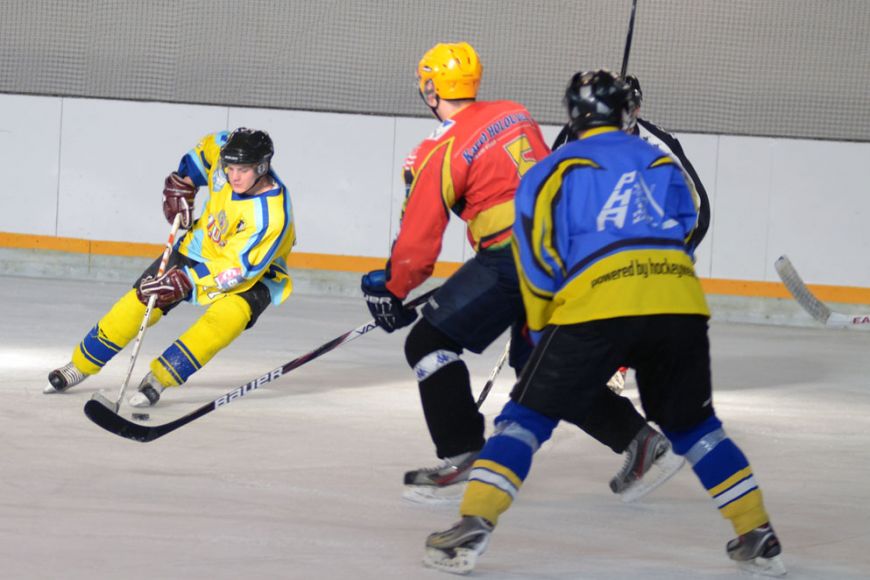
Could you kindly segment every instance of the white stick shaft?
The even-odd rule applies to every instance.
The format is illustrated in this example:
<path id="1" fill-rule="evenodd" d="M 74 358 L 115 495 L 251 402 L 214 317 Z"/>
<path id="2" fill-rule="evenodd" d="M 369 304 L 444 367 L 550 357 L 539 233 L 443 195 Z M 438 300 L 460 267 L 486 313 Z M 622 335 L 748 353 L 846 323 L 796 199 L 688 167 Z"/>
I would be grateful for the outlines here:
<path id="1" fill-rule="evenodd" d="M 156 302 L 157 296 L 153 293 L 149 298 L 143 319 L 141 323 L 132 349 L 130 361 L 125 378 L 119 390 L 115 403 L 116 412 L 120 405 L 124 394 L 127 388 L 137 360 L 142 341 L 148 327 L 148 323 Z M 158 269 L 156 276 L 158 277 L 164 274 L 170 256 L 174 245 L 175 237 L 180 227 L 181 215 L 176 214 Z"/>

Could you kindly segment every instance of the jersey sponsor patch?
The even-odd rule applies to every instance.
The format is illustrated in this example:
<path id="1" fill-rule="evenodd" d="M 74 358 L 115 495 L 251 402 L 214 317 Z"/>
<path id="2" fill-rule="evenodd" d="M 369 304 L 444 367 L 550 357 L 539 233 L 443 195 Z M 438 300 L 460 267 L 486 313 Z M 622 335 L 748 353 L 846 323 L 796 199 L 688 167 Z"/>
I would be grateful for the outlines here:
<path id="1" fill-rule="evenodd" d="M 220 273 L 214 276 L 215 283 L 220 290 L 224 292 L 231 289 L 239 284 L 240 282 L 244 280 L 241 269 L 237 267 L 235 268 L 231 268 Z"/>

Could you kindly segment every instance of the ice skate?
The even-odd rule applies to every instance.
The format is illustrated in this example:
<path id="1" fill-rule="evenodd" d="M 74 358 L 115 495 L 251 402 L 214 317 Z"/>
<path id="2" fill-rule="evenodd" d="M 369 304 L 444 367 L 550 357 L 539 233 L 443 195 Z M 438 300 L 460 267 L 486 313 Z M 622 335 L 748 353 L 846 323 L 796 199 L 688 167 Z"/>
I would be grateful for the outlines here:
<path id="1" fill-rule="evenodd" d="M 462 496 L 472 465 L 479 455 L 478 451 L 464 453 L 444 459 L 443 463 L 431 468 L 424 468 L 406 472 L 404 476 L 404 483 L 406 488 L 402 495 L 406 500 L 418 503 L 446 503 L 458 501 Z"/>
<path id="2" fill-rule="evenodd" d="M 777 577 L 786 575 L 787 571 L 781 557 L 781 546 L 777 537 L 770 524 L 768 523 L 736 538 L 728 542 L 726 550 L 730 558 L 735 561 L 742 570 L 755 574 Z"/>
<path id="3" fill-rule="evenodd" d="M 150 371 L 142 380 L 138 388 L 138 392 L 132 395 L 128 400 L 129 406 L 140 408 L 153 406 L 157 403 L 164 388 Z"/>
<path id="4" fill-rule="evenodd" d="M 51 394 L 64 392 L 70 388 L 83 382 L 88 376 L 77 369 L 72 362 L 54 370 L 49 373 L 48 378 L 49 383 L 43 390 L 43 394 Z"/>
<path id="5" fill-rule="evenodd" d="M 423 561 L 425 566 L 451 573 L 464 575 L 470 573 L 474 569 L 478 556 L 484 552 L 487 546 L 494 527 L 490 522 L 483 518 L 474 516 L 464 516 L 459 522 L 446 531 L 430 534 L 426 542 L 426 549 Z"/>
<path id="6" fill-rule="evenodd" d="M 638 500 L 648 494 L 671 478 L 681 468 L 685 461 L 683 457 L 674 454 L 666 437 L 647 424 L 631 442 L 625 452 L 626 457 L 623 467 L 610 482 L 610 487 L 613 492 L 620 495 L 623 502 L 628 503 Z"/>

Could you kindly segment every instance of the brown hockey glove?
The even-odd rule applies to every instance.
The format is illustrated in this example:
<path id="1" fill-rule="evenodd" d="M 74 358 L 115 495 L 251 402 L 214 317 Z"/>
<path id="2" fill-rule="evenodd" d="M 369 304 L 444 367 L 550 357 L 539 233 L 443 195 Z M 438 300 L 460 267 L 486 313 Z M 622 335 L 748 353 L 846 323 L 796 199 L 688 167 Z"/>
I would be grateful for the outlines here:
<path id="1" fill-rule="evenodd" d="M 186 274 L 174 266 L 159 277 L 147 277 L 143 279 L 137 289 L 137 298 L 146 305 L 151 295 L 157 296 L 155 305 L 159 308 L 163 308 L 184 300 L 190 295 L 193 286 Z"/>
<path id="2" fill-rule="evenodd" d="M 177 173 L 173 171 L 165 180 L 163 195 L 163 211 L 166 218 L 169 223 L 173 223 L 174 219 L 177 214 L 181 215 L 180 227 L 188 230 L 193 222 L 194 203 L 197 187 L 186 181 Z"/>

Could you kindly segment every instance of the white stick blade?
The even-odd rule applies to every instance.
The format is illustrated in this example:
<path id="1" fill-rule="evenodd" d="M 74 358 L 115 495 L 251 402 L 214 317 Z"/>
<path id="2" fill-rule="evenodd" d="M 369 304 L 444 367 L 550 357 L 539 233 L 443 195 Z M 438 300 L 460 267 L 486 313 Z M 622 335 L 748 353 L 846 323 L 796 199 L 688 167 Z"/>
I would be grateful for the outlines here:
<path id="1" fill-rule="evenodd" d="M 92 395 L 91 399 L 101 404 L 112 411 L 112 412 L 117 413 L 120 406 L 119 402 L 111 401 L 103 395 L 98 392 Z"/>
<path id="2" fill-rule="evenodd" d="M 801 307 L 805 309 L 812 317 L 823 324 L 826 324 L 831 315 L 830 309 L 816 298 L 807 287 L 796 271 L 789 259 L 785 256 L 780 256 L 775 263 L 775 269 L 786 287 Z"/>

